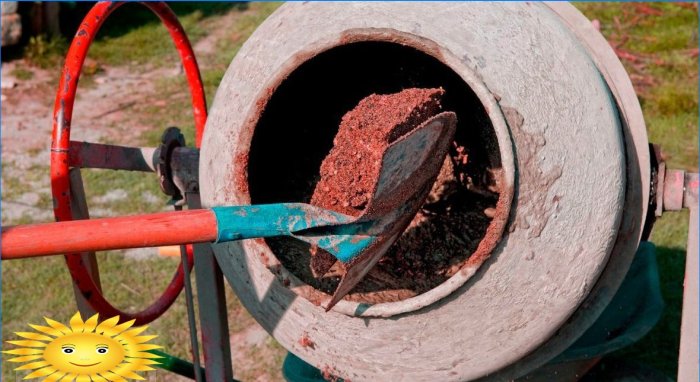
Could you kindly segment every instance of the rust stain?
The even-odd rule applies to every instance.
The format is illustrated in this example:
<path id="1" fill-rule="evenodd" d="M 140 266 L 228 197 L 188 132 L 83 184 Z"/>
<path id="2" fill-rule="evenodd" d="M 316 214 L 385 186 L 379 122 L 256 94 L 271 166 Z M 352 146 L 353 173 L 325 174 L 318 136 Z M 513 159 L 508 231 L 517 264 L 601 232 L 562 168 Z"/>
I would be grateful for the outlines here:
<path id="1" fill-rule="evenodd" d="M 269 268 L 269 259 L 265 252 L 263 251 L 262 250 L 259 254 L 259 256 L 262 262 L 265 266 Z"/>
<path id="2" fill-rule="evenodd" d="M 321 372 L 322 376 L 326 381 L 331 382 L 339 382 L 343 381 L 348 382 L 352 382 L 348 379 L 344 379 L 337 376 L 338 372 L 336 368 L 326 364 L 322 367 Z"/>
<path id="3" fill-rule="evenodd" d="M 504 182 L 503 178 L 504 174 L 502 170 L 494 173 L 499 195 L 496 205 L 493 218 L 486 231 L 483 238 L 472 255 L 468 259 L 464 266 L 461 269 L 463 273 L 475 266 L 479 266 L 489 257 L 493 250 L 500 241 L 510 214 L 510 202 L 513 196 L 513 189 L 509 187 L 503 187 Z"/>
<path id="4" fill-rule="evenodd" d="M 304 332 L 301 337 L 298 341 L 299 345 L 303 348 L 309 348 L 315 350 L 315 344 L 310 338 L 308 334 L 308 332 Z"/>
<path id="5" fill-rule="evenodd" d="M 235 163 L 238 167 L 238 171 L 236 171 L 235 176 L 235 186 L 238 191 L 245 194 L 249 194 L 248 179 L 248 168 L 249 156 L 247 152 L 237 154 L 235 158 Z"/>

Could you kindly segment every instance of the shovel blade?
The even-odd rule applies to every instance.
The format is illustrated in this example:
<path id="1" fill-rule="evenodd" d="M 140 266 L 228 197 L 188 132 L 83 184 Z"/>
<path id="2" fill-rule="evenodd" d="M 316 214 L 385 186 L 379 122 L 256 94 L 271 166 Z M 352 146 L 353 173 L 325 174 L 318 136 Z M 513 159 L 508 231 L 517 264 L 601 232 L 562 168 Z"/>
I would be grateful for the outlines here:
<path id="1" fill-rule="evenodd" d="M 401 234 L 419 209 L 436 178 L 447 154 L 456 129 L 456 115 L 450 111 L 436 115 L 390 145 L 383 155 L 380 172 L 374 194 L 364 214 L 358 218 L 358 223 L 364 223 L 365 230 L 346 237 L 335 237 L 332 245 L 319 245 L 343 262 L 346 271 L 325 310 L 330 309 L 357 285 Z"/>

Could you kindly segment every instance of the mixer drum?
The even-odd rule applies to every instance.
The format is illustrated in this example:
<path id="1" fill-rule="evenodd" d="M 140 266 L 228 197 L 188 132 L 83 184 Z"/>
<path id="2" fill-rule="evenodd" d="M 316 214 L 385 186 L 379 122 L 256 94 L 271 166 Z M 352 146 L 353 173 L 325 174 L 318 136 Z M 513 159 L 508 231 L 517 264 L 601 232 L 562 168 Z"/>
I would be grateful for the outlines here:
<path id="1" fill-rule="evenodd" d="M 283 5 L 261 25 L 239 51 L 220 83 L 205 130 L 200 165 L 202 198 L 207 206 L 308 200 L 321 161 L 330 149 L 340 118 L 362 98 L 373 93 L 390 93 L 409 87 L 444 86 L 447 105 L 459 118 L 457 137 L 471 148 L 470 161 L 485 174 L 497 174 L 499 200 L 489 227 L 478 245 L 489 250 L 464 262 L 439 285 L 405 299 L 381 301 L 343 300 L 329 313 L 317 303 L 328 295 L 312 287 L 290 267 L 289 258 L 273 242 L 260 239 L 214 245 L 225 276 L 246 308 L 284 347 L 314 366 L 350 380 L 438 380 L 511 379 L 525 374 L 562 352 L 595 320 L 619 286 L 637 247 L 648 201 L 649 163 L 645 126 L 629 79 L 605 39 L 569 4 L 505 3 L 290 3 Z"/>

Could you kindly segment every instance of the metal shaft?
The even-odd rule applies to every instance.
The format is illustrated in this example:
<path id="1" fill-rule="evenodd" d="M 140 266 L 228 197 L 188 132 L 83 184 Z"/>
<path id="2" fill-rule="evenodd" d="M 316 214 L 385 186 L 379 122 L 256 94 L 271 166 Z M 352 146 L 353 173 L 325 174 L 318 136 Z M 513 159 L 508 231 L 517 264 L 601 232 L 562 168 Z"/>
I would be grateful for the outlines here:
<path id="1" fill-rule="evenodd" d="M 184 274 L 184 284 L 188 321 L 190 336 L 191 346 L 194 368 L 194 379 L 198 382 L 204 382 L 204 373 L 200 366 L 199 345 L 197 339 L 197 330 L 196 319 L 194 311 L 194 298 L 190 275 L 191 269 L 186 251 L 186 245 L 181 245 L 180 248 Z M 196 208 L 201 209 L 201 205 L 193 203 L 194 197 L 198 201 L 198 195 L 191 193 L 186 193 L 185 198 L 190 208 Z M 181 206 L 176 209 L 181 211 Z"/>
<path id="2" fill-rule="evenodd" d="M 690 207 L 690 214 L 688 240 L 684 284 L 683 302 L 680 345 L 679 353 L 678 382 L 684 382 L 697 381 L 700 374 L 698 369 L 699 357 L 700 353 L 698 343 L 698 327 L 700 323 L 698 316 L 698 269 L 699 265 L 698 260 L 698 220 L 699 216 L 697 207 Z"/>
<path id="3" fill-rule="evenodd" d="M 71 253 L 119 249 L 149 247 L 190 243 L 213 242 L 217 237 L 217 222 L 214 213 L 209 210 L 188 210 L 131 216 L 15 226 L 3 228 L 1 240 L 1 260 Z"/>
<path id="4" fill-rule="evenodd" d="M 688 208 L 690 213 L 684 284 L 683 302 L 680 345 L 679 352 L 678 382 L 697 381 L 700 375 L 699 366 L 700 350 L 698 329 L 700 322 L 698 311 L 698 301 L 699 291 L 698 270 L 699 266 L 698 257 L 698 221 L 699 217 L 698 210 L 698 173 L 685 173 L 684 177 L 683 198 L 683 207 Z"/>

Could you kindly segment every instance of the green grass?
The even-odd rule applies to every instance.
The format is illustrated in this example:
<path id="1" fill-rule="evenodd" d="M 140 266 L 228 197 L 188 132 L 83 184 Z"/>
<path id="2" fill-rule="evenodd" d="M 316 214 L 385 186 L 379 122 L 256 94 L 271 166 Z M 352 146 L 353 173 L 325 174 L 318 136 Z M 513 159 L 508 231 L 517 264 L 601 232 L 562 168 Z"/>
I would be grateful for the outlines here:
<path id="1" fill-rule="evenodd" d="M 223 76 L 231 61 L 242 45 L 259 24 L 278 7 L 281 3 L 251 3 L 248 10 L 242 13 L 231 28 L 218 42 L 214 54 L 211 56 L 197 59 L 202 63 L 206 62 L 206 68 L 201 70 L 202 81 L 205 89 L 206 98 L 209 106 L 212 102 L 217 88 Z M 166 102 L 165 106 L 148 106 L 144 113 L 142 121 L 157 126 L 178 126 L 182 130 L 188 145 L 192 146 L 194 141 L 194 125 L 189 95 L 184 96 L 184 91 L 188 89 L 186 79 L 181 75 L 177 80 L 167 79 L 156 79 L 156 91 Z M 161 131 L 155 130 L 146 131 L 142 138 L 143 144 L 156 144 L 160 139 Z"/>
<path id="2" fill-rule="evenodd" d="M 88 197 L 88 203 L 89 207 L 97 206 L 103 209 L 107 209 L 113 213 L 119 215 L 139 213 L 149 213 L 161 211 L 166 207 L 167 198 L 160 189 L 157 177 L 152 173 L 118 171 L 90 169 L 82 171 L 85 192 Z M 115 190 L 126 190 L 127 198 L 104 198 L 106 194 Z M 149 202 L 151 196 L 156 196 L 161 202 Z"/>
<path id="3" fill-rule="evenodd" d="M 90 57 L 104 64 L 111 65 L 121 65 L 128 64 L 138 66 L 161 66 L 177 63 L 179 59 L 167 30 L 152 12 L 139 4 L 126 4 L 115 12 L 105 23 L 90 50 Z M 235 10 L 242 11 L 248 8 L 248 3 L 206 3 L 184 2 L 170 4 L 187 34 L 190 41 L 193 45 L 209 32 L 205 27 L 206 19 Z"/>
<path id="4" fill-rule="evenodd" d="M 34 77 L 34 73 L 30 70 L 28 70 L 24 68 L 18 67 L 11 72 L 11 75 L 18 79 L 19 80 L 29 80 L 33 78 Z"/>
<path id="5" fill-rule="evenodd" d="M 2 198 L 13 199 L 23 194 L 31 191 L 31 187 L 23 181 L 23 180 L 16 176 L 10 176 L 3 166 L 2 182 L 3 188 Z"/>
<path id="6" fill-rule="evenodd" d="M 3 323 L 3 341 L 16 337 L 13 333 L 17 331 L 28 331 L 27 323 L 44 324 L 43 317 L 48 317 L 65 323 L 76 311 L 70 277 L 65 269 L 63 257 L 39 258 L 32 261 L 15 261 L 4 263 L 2 269 L 4 297 L 2 301 Z M 145 308 L 155 300 L 168 283 L 178 264 L 177 259 L 163 258 L 155 258 L 144 260 L 125 259 L 116 252 L 98 253 L 101 275 L 101 283 L 107 299 L 117 307 L 129 311 L 136 311 Z M 161 318 L 149 325 L 149 334 L 159 335 L 153 342 L 163 346 L 168 353 L 186 359 L 191 359 L 187 326 L 187 317 L 183 292 L 172 306 Z M 227 288 L 227 304 L 232 331 L 238 331 L 253 324 L 253 320 L 242 307 L 229 288 Z M 11 368 L 18 366 L 3 362 L 3 380 L 12 380 L 15 375 Z"/>
<path id="7" fill-rule="evenodd" d="M 97 61 L 99 65 L 133 65 L 134 71 L 139 71 L 146 67 L 150 68 L 175 64 L 179 58 L 168 32 L 156 15 L 141 4 L 127 3 L 112 13 L 102 26 L 91 46 L 88 57 Z M 44 68 L 52 68 L 62 64 L 64 56 L 74 32 L 79 28 L 79 22 L 87 13 L 92 4 L 64 4 L 64 8 L 71 8 L 70 12 L 65 14 L 66 20 L 62 20 L 68 30 L 65 35 L 55 36 L 42 35 L 30 38 L 23 51 L 23 55 L 31 64 Z M 205 27 L 206 19 L 220 15 L 233 10 L 244 10 L 248 7 L 247 3 L 215 3 L 181 2 L 168 4 L 176 14 L 192 45 L 208 33 Z"/>
<path id="8" fill-rule="evenodd" d="M 3 163 L 2 170 L 2 199 L 15 200 L 24 194 L 32 192 L 36 193 L 39 199 L 35 206 L 44 209 L 49 210 L 52 205 L 51 198 L 47 190 L 49 185 L 45 183 L 49 175 L 49 167 L 44 165 L 33 164 L 19 175 L 13 174 L 17 171 L 11 171 L 12 163 Z M 39 191 L 40 185 L 47 187 Z M 20 223 L 12 222 L 15 225 Z"/>
<path id="9" fill-rule="evenodd" d="M 90 49 L 90 57 L 102 63 L 110 65 L 122 65 L 127 64 L 139 66 L 147 64 L 158 65 L 175 64 L 179 59 L 166 28 L 156 23 L 150 23 L 136 27 L 117 37 L 106 36 L 97 39 Z M 193 43 L 203 36 L 204 32 L 198 25 L 202 18 L 201 12 L 194 12 L 180 19 L 183 26 L 187 32 L 188 36 Z M 110 20 L 106 23 L 118 22 Z"/>
<path id="10" fill-rule="evenodd" d="M 698 48 L 698 15 L 691 2 L 684 6 L 670 3 L 654 3 L 641 5 L 652 8 L 651 14 L 660 11 L 661 15 L 644 15 L 634 3 L 580 3 L 575 5 L 589 18 L 600 20 L 602 32 L 613 45 L 620 44 L 618 48 L 630 53 L 638 59 L 621 60 L 632 77 L 642 106 L 650 141 L 661 145 L 667 157 L 667 167 L 698 171 L 698 59 L 692 55 L 692 50 Z M 677 370 L 680 318 L 682 300 L 684 267 L 688 220 L 688 212 L 667 213 L 656 223 L 650 240 L 657 245 L 662 294 L 666 304 L 666 308 L 658 325 L 638 343 L 613 355 L 639 361 L 656 368 L 675 378 Z M 650 80 L 653 86 L 644 86 Z"/>
<path id="11" fill-rule="evenodd" d="M 31 37 L 24 49 L 24 56 L 28 62 L 38 67 L 46 69 L 56 67 L 62 63 L 64 53 L 67 49 L 68 45 L 67 40 L 62 36 L 51 36 L 41 35 Z"/>

